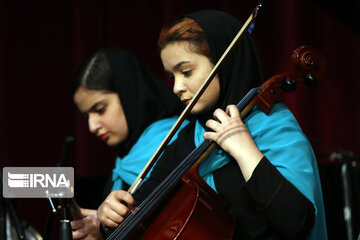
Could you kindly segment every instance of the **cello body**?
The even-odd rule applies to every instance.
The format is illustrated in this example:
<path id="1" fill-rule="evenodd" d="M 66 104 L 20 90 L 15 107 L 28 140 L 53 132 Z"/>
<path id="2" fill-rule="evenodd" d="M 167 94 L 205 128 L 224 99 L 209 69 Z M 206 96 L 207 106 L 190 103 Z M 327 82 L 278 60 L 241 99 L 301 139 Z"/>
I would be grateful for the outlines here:
<path id="1" fill-rule="evenodd" d="M 203 181 L 202 178 L 195 174 L 193 176 L 186 174 L 169 195 L 159 203 L 156 209 L 152 212 L 151 217 L 144 220 L 141 227 L 136 230 L 129 239 L 156 240 L 184 239 L 188 240 L 190 239 L 225 240 L 232 239 L 235 229 L 236 224 L 234 216 L 227 210 L 226 205 L 222 198 Z"/>

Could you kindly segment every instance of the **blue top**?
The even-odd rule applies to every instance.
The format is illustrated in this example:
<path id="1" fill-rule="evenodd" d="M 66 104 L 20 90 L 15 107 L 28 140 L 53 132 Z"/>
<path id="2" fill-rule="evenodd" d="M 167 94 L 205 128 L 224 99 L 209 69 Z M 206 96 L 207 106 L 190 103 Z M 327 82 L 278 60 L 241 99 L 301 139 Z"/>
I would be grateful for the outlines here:
<path id="1" fill-rule="evenodd" d="M 292 113 L 285 105 L 278 103 L 273 106 L 268 115 L 259 109 L 255 108 L 244 120 L 245 124 L 249 130 L 254 141 L 260 150 L 286 179 L 290 182 L 306 197 L 313 203 L 315 210 L 315 221 L 312 230 L 308 239 L 327 239 L 324 209 L 320 179 L 317 166 L 317 162 L 311 146 Z M 200 166 L 199 173 L 212 188 L 216 190 L 212 172 L 221 167 L 230 161 L 220 148 L 216 148 L 203 162 Z M 205 131 L 200 124 L 196 124 L 195 145 L 198 146 L 204 138 L 202 136 Z"/>
<path id="2" fill-rule="evenodd" d="M 132 147 L 127 155 L 122 158 L 117 157 L 115 167 L 113 171 L 112 179 L 114 183 L 112 190 L 118 190 L 123 189 L 123 183 L 130 185 L 134 182 L 136 178 L 146 164 L 157 149 L 170 130 L 177 120 L 179 116 L 175 116 L 170 118 L 166 118 L 155 122 L 148 126 L 137 141 Z M 180 130 L 190 122 L 186 119 L 180 127 L 169 143 L 170 144 L 176 139 Z M 149 177 L 150 171 L 149 172 L 145 179 Z"/>

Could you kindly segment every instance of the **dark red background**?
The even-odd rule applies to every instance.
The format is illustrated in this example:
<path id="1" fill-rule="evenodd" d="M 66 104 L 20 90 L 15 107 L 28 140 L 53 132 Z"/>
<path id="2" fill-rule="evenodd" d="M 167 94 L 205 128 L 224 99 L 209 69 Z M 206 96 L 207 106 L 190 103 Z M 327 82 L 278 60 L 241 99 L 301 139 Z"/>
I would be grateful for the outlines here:
<path id="1" fill-rule="evenodd" d="M 132 52 L 162 77 L 162 68 L 156 44 L 159 31 L 164 24 L 169 24 L 180 14 L 202 9 L 211 8 L 222 10 L 233 15 L 242 21 L 246 20 L 257 1 L 249 0 L 215 0 L 153 1 L 149 0 L 113 1 L 88 0 L 78 1 L 52 1 L 0 0 L 0 154 L 1 166 L 55 166 L 59 159 L 65 136 L 73 136 L 76 143 L 70 164 L 74 167 L 79 186 L 85 187 L 96 183 L 94 179 L 101 178 L 110 172 L 114 164 L 113 152 L 88 133 L 86 122 L 78 112 L 72 101 L 70 91 L 71 81 L 78 66 L 95 51 L 103 47 L 118 47 Z M 339 185 L 338 172 L 330 166 L 338 166 L 329 160 L 328 154 L 339 149 L 345 149 L 360 155 L 360 130 L 358 126 L 360 114 L 359 102 L 360 74 L 360 36 L 359 1 L 342 1 L 332 5 L 326 1 L 316 0 L 307 0 L 297 1 L 266 1 L 259 15 L 253 35 L 259 47 L 267 78 L 277 73 L 293 71 L 291 63 L 291 54 L 298 46 L 306 44 L 314 46 L 322 53 L 325 64 L 324 73 L 317 86 L 296 92 L 285 100 L 312 143 L 317 154 L 322 173 L 325 177 L 334 180 L 334 184 Z M 44 232 L 50 205 L 46 199 L 17 199 L 15 202 L 20 218 L 25 219 L 40 232 Z M 327 181 L 323 181 L 324 193 L 341 196 L 341 186 L 336 188 Z M 337 227 L 342 231 L 341 218 L 332 217 L 331 208 L 327 215 L 331 230 Z M 329 198 L 326 203 L 329 207 L 340 208 L 341 200 Z M 93 196 L 84 190 L 84 194 L 78 200 L 86 205 L 85 197 Z M 95 199 L 87 199 L 95 203 Z"/>

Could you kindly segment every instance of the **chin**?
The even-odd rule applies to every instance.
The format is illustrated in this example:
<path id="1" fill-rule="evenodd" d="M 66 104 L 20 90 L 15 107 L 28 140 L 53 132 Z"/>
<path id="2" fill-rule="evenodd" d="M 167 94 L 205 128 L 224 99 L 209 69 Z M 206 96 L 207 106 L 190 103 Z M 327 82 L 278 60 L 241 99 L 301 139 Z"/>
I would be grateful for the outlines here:
<path id="1" fill-rule="evenodd" d="M 105 143 L 110 147 L 115 147 L 120 143 L 116 142 L 109 141 Z"/>
<path id="2" fill-rule="evenodd" d="M 207 113 L 208 112 L 213 109 L 213 108 L 215 104 L 214 104 L 210 102 L 206 102 L 202 101 L 202 102 L 199 103 L 199 102 L 195 104 L 196 105 L 192 108 L 191 113 L 196 115 L 201 114 Z"/>
<path id="3" fill-rule="evenodd" d="M 191 111 L 189 111 L 193 114 L 201 114 L 204 110 L 200 108 L 195 105 Z"/>
<path id="4" fill-rule="evenodd" d="M 207 112 L 209 110 L 203 109 L 194 108 L 191 110 L 191 114 L 197 115 L 202 114 Z"/>
<path id="5" fill-rule="evenodd" d="M 124 143 L 124 140 L 114 139 L 109 138 L 106 142 L 106 144 L 110 147 L 115 147 L 119 146 L 123 141 Z"/>

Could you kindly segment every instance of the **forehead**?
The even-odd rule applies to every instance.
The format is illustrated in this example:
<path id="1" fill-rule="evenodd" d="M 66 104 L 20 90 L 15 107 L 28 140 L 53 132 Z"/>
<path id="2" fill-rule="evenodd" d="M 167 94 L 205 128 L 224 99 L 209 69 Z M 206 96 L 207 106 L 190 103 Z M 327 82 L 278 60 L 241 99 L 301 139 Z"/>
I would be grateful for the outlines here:
<path id="1" fill-rule="evenodd" d="M 192 58 L 200 55 L 191 50 L 191 48 L 190 43 L 184 42 L 172 42 L 174 43 L 169 43 L 166 47 L 161 50 L 161 58 L 164 60 L 173 60 L 187 58 Z"/>
<path id="2" fill-rule="evenodd" d="M 94 104 L 107 100 L 113 96 L 111 95 L 117 95 L 116 93 L 112 93 L 102 90 L 94 90 L 83 87 L 79 87 L 74 96 L 74 101 L 75 103 L 82 112 L 88 111 Z"/>
<path id="3" fill-rule="evenodd" d="M 204 67 L 213 66 L 213 65 L 207 56 L 197 53 L 193 49 L 192 51 L 191 43 L 185 42 L 174 42 L 176 43 L 171 43 L 166 46 L 161 52 L 161 57 L 164 68 L 166 71 L 171 72 L 181 70 L 181 66 L 186 67 L 190 66 L 194 67 L 195 66 L 199 66 Z"/>

